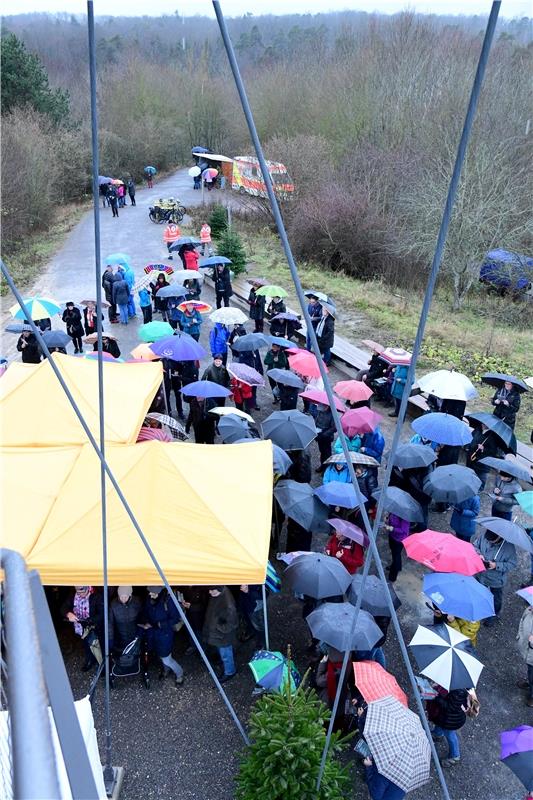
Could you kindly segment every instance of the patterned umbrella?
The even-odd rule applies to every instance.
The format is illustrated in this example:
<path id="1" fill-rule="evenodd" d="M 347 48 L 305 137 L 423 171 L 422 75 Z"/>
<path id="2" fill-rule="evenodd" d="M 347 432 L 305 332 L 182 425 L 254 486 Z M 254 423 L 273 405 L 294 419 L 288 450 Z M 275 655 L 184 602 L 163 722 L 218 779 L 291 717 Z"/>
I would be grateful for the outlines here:
<path id="1" fill-rule="evenodd" d="M 475 657 L 476 653 L 469 638 L 453 628 L 445 624 L 424 627 L 419 625 L 409 645 L 412 649 L 420 671 L 424 675 L 449 691 L 453 689 L 470 689 L 476 686 L 484 665 Z"/>
<path id="2" fill-rule="evenodd" d="M 206 350 L 193 338 L 185 333 L 180 335 L 170 335 L 162 338 L 150 345 L 150 348 L 157 357 L 170 359 L 174 361 L 192 361 L 199 360 L 207 355 Z"/>
<path id="3" fill-rule="evenodd" d="M 157 440 L 168 443 L 173 441 L 172 436 L 168 432 L 161 428 L 156 428 L 149 426 L 148 427 L 142 426 L 136 439 L 137 443 L 147 441 Z"/>
<path id="4" fill-rule="evenodd" d="M 374 458 L 359 452 L 350 451 L 349 454 L 351 463 L 355 464 L 375 467 L 379 467 L 379 462 Z M 339 454 L 335 454 L 329 457 L 326 461 L 327 464 L 334 463 L 346 463 L 346 459 L 343 453 Z"/>
<path id="5" fill-rule="evenodd" d="M 366 401 L 371 397 L 373 393 L 369 386 L 365 382 L 356 380 L 350 380 L 337 382 L 334 387 L 335 393 L 340 397 L 354 403 L 357 402 Z"/>
<path id="6" fill-rule="evenodd" d="M 234 362 L 227 367 L 229 374 L 246 384 L 250 386 L 264 386 L 265 382 L 263 376 L 255 369 L 245 364 L 243 364 Z"/>
<path id="7" fill-rule="evenodd" d="M 387 347 L 380 353 L 380 357 L 392 365 L 407 365 L 411 363 L 412 354 L 400 347 Z"/>
<path id="8" fill-rule="evenodd" d="M 159 358 L 153 351 L 147 343 L 142 342 L 134 348 L 131 352 L 131 354 L 135 360 L 151 361 L 155 360 Z"/>
<path id="9" fill-rule="evenodd" d="M 278 297 L 282 298 L 287 297 L 287 291 L 281 287 L 277 285 L 267 285 L 261 287 L 256 291 L 256 295 L 260 296 L 271 297 Z"/>
<path id="10" fill-rule="evenodd" d="M 231 325 L 244 324 L 248 319 L 244 312 L 238 308 L 232 307 L 223 307 L 213 312 L 210 316 L 210 320 L 214 323 L 221 323 L 228 326 Z"/>
<path id="11" fill-rule="evenodd" d="M 170 431 L 173 438 L 178 440 L 185 441 L 190 438 L 181 424 L 169 415 L 156 412 L 151 412 L 146 415 L 146 418 L 155 420 L 166 426 Z"/>
<path id="12" fill-rule="evenodd" d="M 372 753 L 373 760 L 379 773 L 407 792 L 417 789 L 429 781 L 431 753 L 430 746 L 419 718 L 394 697 L 386 697 L 369 704 L 364 729 L 364 736 Z"/>
<path id="13" fill-rule="evenodd" d="M 393 675 L 388 672 L 378 663 L 374 661 L 359 661 L 353 663 L 355 678 L 355 684 L 368 704 L 385 697 L 395 697 L 403 706 L 408 707 L 407 697 L 397 682 Z"/>
<path id="14" fill-rule="evenodd" d="M 303 376 L 313 378 L 321 376 L 320 369 L 315 355 L 305 350 L 302 350 L 297 353 L 289 356 L 289 365 L 292 370 Z M 329 371 L 327 367 L 325 371 Z"/>
<path id="15" fill-rule="evenodd" d="M 93 344 L 97 343 L 98 339 L 98 333 L 92 333 L 85 337 L 83 341 L 89 344 Z M 117 341 L 117 337 L 109 333 L 105 332 L 103 334 L 103 338 L 112 340 Z"/>
<path id="16" fill-rule="evenodd" d="M 429 529 L 409 536 L 402 542 L 409 557 L 438 572 L 453 572 L 465 575 L 472 576 L 485 570 L 483 562 L 471 543 L 461 540 L 449 533 L 433 531 Z"/>
<path id="17" fill-rule="evenodd" d="M 342 653 L 354 650 L 371 650 L 383 635 L 381 630 L 376 624 L 372 615 L 361 609 L 354 626 L 355 616 L 355 608 L 349 603 L 325 602 L 307 616 L 306 619 L 313 637 L 324 642 Z M 287 569 L 294 569 L 294 564 Z"/>
<path id="18" fill-rule="evenodd" d="M 23 300 L 32 320 L 37 320 L 50 318 L 61 311 L 61 306 L 54 300 L 47 298 L 35 297 L 31 297 Z M 12 317 L 19 320 L 23 320 L 27 319 L 27 315 L 23 311 L 19 304 L 15 303 L 10 309 Z"/>
<path id="19" fill-rule="evenodd" d="M 392 616 L 386 598 L 385 588 L 380 578 L 375 575 L 368 575 L 365 584 L 363 598 L 361 604 L 361 608 L 368 611 L 373 615 L 377 617 L 384 616 Z M 347 593 L 349 601 L 355 606 L 362 587 L 363 574 L 357 574 L 353 576 Z M 387 583 L 393 602 L 394 608 L 397 609 L 401 606 L 401 602 L 396 594 L 392 585 Z"/>
<path id="20" fill-rule="evenodd" d="M 102 360 L 108 362 L 112 362 L 117 363 L 124 362 L 124 359 L 116 357 L 105 351 L 101 353 Z M 87 359 L 93 360 L 97 360 L 100 354 L 97 350 L 92 352 L 86 353 L 83 357 Z"/>
<path id="21" fill-rule="evenodd" d="M 206 314 L 212 312 L 212 306 L 206 303 L 199 301 L 189 300 L 179 304 L 177 308 L 181 311 L 184 311 L 188 308 L 193 308 L 201 314 Z"/>
<path id="22" fill-rule="evenodd" d="M 171 336 L 174 332 L 171 326 L 167 322 L 157 321 L 153 321 L 140 326 L 138 331 L 139 339 L 146 343 L 153 343 L 165 337 Z"/>
<path id="23" fill-rule="evenodd" d="M 253 658 L 248 664 L 253 674 L 257 684 L 266 689 L 280 692 L 290 679 L 290 684 L 291 690 L 296 690 L 301 681 L 300 676 L 292 660 L 288 663 L 287 659 L 281 652 L 261 650 L 254 654 Z"/>

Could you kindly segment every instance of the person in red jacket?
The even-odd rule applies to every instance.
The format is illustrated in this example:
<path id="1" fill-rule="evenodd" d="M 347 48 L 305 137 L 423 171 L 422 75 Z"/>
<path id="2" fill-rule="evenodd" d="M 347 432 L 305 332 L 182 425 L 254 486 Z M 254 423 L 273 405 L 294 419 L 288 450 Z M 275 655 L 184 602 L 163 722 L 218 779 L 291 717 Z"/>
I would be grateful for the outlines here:
<path id="1" fill-rule="evenodd" d="M 253 395 L 252 388 L 247 384 L 235 378 L 232 378 L 230 386 L 233 396 L 236 408 L 242 411 L 250 412 L 253 405 Z"/>
<path id="2" fill-rule="evenodd" d="M 184 252 L 183 258 L 185 267 L 188 270 L 199 271 L 198 263 L 199 259 L 199 253 L 194 249 L 189 249 Z"/>
<path id="3" fill-rule="evenodd" d="M 355 574 L 358 568 L 364 564 L 364 551 L 360 544 L 351 540 L 336 532 L 331 536 L 326 544 L 325 551 L 326 555 L 337 557 L 346 568 L 350 574 Z"/>

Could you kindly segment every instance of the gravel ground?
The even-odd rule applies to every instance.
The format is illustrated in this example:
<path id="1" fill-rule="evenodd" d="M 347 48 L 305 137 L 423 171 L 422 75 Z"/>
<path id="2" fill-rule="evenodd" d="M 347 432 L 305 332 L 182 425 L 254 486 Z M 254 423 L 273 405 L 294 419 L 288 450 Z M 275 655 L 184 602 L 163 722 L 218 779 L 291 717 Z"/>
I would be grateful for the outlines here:
<path id="1" fill-rule="evenodd" d="M 126 768 L 122 796 L 126 800 L 141 798 L 193 800 L 231 800 L 238 756 L 242 741 L 222 701 L 197 655 L 184 657 L 184 641 L 178 635 L 174 653 L 185 668 L 185 684 L 177 691 L 170 682 L 159 683 L 157 666 L 152 666 L 152 685 L 147 691 L 136 678 L 120 681 L 112 692 L 113 763 Z M 482 712 L 477 720 L 468 722 L 460 733 L 463 761 L 448 773 L 450 796 L 458 800 L 518 800 L 524 793 L 518 781 L 499 761 L 499 730 L 533 722 L 533 710 L 526 708 L 521 692 L 514 685 L 524 674 L 524 666 L 515 649 L 515 633 L 524 604 L 513 593 L 528 576 L 526 558 L 521 552 L 519 569 L 512 575 L 507 588 L 501 622 L 495 627 L 479 631 L 478 652 L 485 666 L 478 689 Z M 162 228 L 149 222 L 146 207 L 160 196 L 178 195 L 186 205 L 199 201 L 198 193 L 192 192 L 186 172 L 182 170 L 154 187 L 137 193 L 137 207 L 121 210 L 119 220 L 112 220 L 109 209 L 102 212 L 102 252 L 123 251 L 130 253 L 137 272 L 150 260 L 161 260 L 165 252 L 161 243 Z M 34 291 L 66 301 L 94 292 L 92 215 L 88 215 L 79 223 L 37 283 Z M 269 609 L 272 648 L 284 650 L 290 642 L 296 663 L 303 673 L 308 663 L 306 626 L 301 617 L 301 605 L 286 593 L 270 598 Z M 402 602 L 399 616 L 406 641 L 419 623 L 431 622 L 421 594 L 422 567 L 408 561 L 395 586 Z M 253 651 L 249 642 L 237 649 L 238 677 L 225 686 L 240 719 L 245 723 L 251 706 L 252 676 L 246 665 Z M 69 629 L 61 630 L 61 640 L 76 699 L 85 695 L 90 684 L 90 676 L 79 671 L 82 661 L 81 648 Z M 409 682 L 392 628 L 385 649 L 389 668 L 406 689 Z M 137 342 L 138 320 L 127 327 L 112 326 L 126 355 Z M 100 744 L 103 748 L 103 694 L 100 686 L 95 694 L 94 711 Z M 437 779 L 409 796 L 416 800 L 428 800 L 442 796 Z M 259 422 L 273 410 L 269 391 L 259 391 L 260 412 L 255 413 Z M 429 526 L 439 530 L 448 530 L 449 514 L 433 514 Z M 352 798 L 368 798 L 367 792 L 355 768 Z M 16 336 L 3 335 L 2 352 L 13 357 Z M 391 440 L 393 422 L 385 415 L 383 428 L 387 443 Z M 326 537 L 315 537 L 314 548 L 320 550 Z M 380 544 L 383 560 L 387 564 L 388 548 Z M 206 286 L 202 297 L 212 300 L 212 291 Z M 209 325 L 205 325 L 201 340 L 205 345 Z M 318 464 L 318 454 L 313 444 L 313 465 Z M 332 370 L 333 381 L 344 377 Z M 404 438 L 409 439 L 409 429 L 406 425 Z"/>

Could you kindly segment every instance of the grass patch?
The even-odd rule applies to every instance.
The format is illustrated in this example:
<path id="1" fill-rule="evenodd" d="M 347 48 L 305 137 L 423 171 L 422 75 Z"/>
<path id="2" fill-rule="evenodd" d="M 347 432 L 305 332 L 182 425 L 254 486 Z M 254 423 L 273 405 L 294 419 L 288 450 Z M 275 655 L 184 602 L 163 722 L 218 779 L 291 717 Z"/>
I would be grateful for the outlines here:
<path id="1" fill-rule="evenodd" d="M 48 262 L 62 244 L 68 234 L 81 218 L 93 206 L 90 199 L 78 204 L 68 204 L 61 206 L 56 209 L 54 222 L 44 231 L 32 233 L 21 244 L 8 254 L 5 254 L 4 259 L 18 288 L 24 288 L 32 283 L 41 272 L 44 264 Z M 0 295 L 5 296 L 9 291 L 6 282 L 2 279 L 0 285 Z"/>

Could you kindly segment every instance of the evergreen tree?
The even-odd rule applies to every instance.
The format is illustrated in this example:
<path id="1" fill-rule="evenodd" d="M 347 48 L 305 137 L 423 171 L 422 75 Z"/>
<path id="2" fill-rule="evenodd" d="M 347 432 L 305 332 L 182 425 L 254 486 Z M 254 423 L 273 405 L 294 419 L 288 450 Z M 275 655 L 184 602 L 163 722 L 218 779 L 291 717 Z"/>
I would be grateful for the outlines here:
<path id="1" fill-rule="evenodd" d="M 209 219 L 209 224 L 211 228 L 211 233 L 214 238 L 219 238 L 228 228 L 227 209 L 223 206 L 218 204 L 213 206 Z"/>
<path id="2" fill-rule="evenodd" d="M 245 251 L 239 236 L 234 230 L 227 228 L 221 235 L 217 244 L 217 254 L 222 255 L 228 258 L 232 261 L 232 269 L 236 276 L 245 271 L 247 261 Z"/>
<path id="3" fill-rule="evenodd" d="M 48 76 L 38 57 L 27 50 L 23 42 L 10 32 L 1 37 L 1 97 L 2 113 L 8 113 L 16 107 L 31 106 L 37 111 L 50 117 L 53 122 L 57 124 L 68 122 L 69 114 L 69 100 L 68 93 L 60 89 L 52 90 L 49 85 Z"/>

